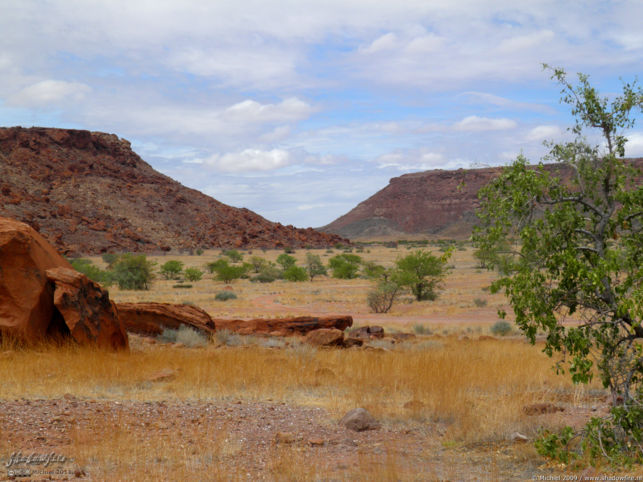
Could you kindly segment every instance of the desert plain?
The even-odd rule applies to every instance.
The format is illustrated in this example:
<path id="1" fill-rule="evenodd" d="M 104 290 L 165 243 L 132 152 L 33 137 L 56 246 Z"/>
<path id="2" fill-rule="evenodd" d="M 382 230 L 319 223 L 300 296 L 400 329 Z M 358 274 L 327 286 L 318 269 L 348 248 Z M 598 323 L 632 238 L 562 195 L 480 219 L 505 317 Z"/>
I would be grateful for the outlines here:
<path id="1" fill-rule="evenodd" d="M 362 278 L 341 280 L 322 275 L 313 281 L 254 283 L 242 278 L 227 285 L 208 274 L 187 289 L 158 276 L 147 291 L 108 289 L 115 302 L 148 301 L 193 304 L 206 310 L 214 318 L 274 318 L 305 315 L 352 315 L 355 327 L 383 326 L 386 335 L 350 349 L 313 347 L 297 337 L 244 336 L 221 329 L 209 340 L 199 337 L 171 340 L 130 335 L 130 352 L 110 352 L 71 345 L 45 345 L 27 351 L 6 342 L 0 349 L 0 456 L 2 460 L 1 477 L 25 480 L 10 469 L 12 458 L 53 453 L 58 458 L 48 464 L 31 464 L 31 479 L 142 480 L 559 480 L 588 480 L 592 477 L 643 475 L 638 473 L 613 474 L 608 467 L 589 467 L 581 461 L 565 466 L 540 457 L 532 443 L 541 431 L 569 425 L 580 427 L 591 417 L 607 413 L 608 395 L 597 380 L 588 385 L 573 385 L 567 376 L 555 374 L 555 361 L 542 353 L 542 342 L 531 345 L 516 329 L 502 336 L 492 333 L 500 308 L 509 311 L 503 295 L 488 292 L 495 274 L 479 268 L 471 247 L 462 242 L 450 260 L 451 270 L 436 301 L 417 302 L 409 295 L 402 296 L 388 313 L 371 313 L 365 298 L 375 282 Z M 350 248 L 364 260 L 390 266 L 417 245 L 374 243 Z M 339 423 L 346 412 L 359 407 L 369 410 L 379 427 L 357 433 Z M 159 266 L 171 258 L 200 269 L 221 256 L 221 250 L 209 250 L 200 255 L 175 254 L 148 257 Z M 241 251 L 274 261 L 283 250 Z M 340 248 L 311 250 L 325 261 L 341 252 Z M 214 296 L 221 291 L 232 291 L 237 298 L 218 302 Z M 302 264 L 307 250 L 291 253 Z M 101 257 L 92 257 L 93 264 L 104 267 Z M 438 245 L 425 247 L 438 254 Z"/>

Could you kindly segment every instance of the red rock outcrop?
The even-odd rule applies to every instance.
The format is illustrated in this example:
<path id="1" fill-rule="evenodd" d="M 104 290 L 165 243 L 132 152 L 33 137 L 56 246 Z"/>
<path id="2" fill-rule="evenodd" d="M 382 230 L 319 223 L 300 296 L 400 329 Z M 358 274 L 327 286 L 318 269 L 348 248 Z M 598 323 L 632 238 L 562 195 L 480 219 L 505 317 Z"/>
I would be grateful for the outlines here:
<path id="1" fill-rule="evenodd" d="M 306 316 L 288 318 L 241 320 L 231 320 L 215 319 L 217 329 L 225 329 L 245 335 L 254 334 L 267 334 L 279 336 L 304 335 L 314 330 L 323 329 L 335 329 L 343 331 L 348 327 L 352 326 L 353 320 L 351 316 L 320 317 Z"/>
<path id="2" fill-rule="evenodd" d="M 65 326 L 54 319 L 53 290 L 45 274 L 46 270 L 58 267 L 71 268 L 68 262 L 39 234 L 27 225 L 10 219 L 0 218 L 0 334 L 10 336 L 31 343 L 44 340 L 48 336 L 62 336 Z"/>
<path id="3" fill-rule="evenodd" d="M 142 303 L 118 303 L 117 307 L 120 319 L 125 329 L 129 332 L 147 336 L 156 336 L 161 334 L 164 328 L 177 329 L 183 325 L 188 326 L 206 335 L 214 333 L 215 329 L 215 323 L 207 312 L 197 307 L 189 305 L 148 302 Z"/>
<path id="4" fill-rule="evenodd" d="M 60 340 L 71 337 L 80 343 L 108 348 L 127 348 L 127 338 L 119 323 L 107 293 L 83 275 L 74 271 L 66 260 L 39 234 L 26 224 L 0 217 L 0 337 L 12 338 L 27 344 L 55 339 Z"/>
<path id="5" fill-rule="evenodd" d="M 403 175 L 390 180 L 389 185 L 361 203 L 349 212 L 319 230 L 351 238 L 398 237 L 408 235 L 426 234 L 462 239 L 470 236 L 476 219 L 475 212 L 479 205 L 478 191 L 490 181 L 501 174 L 502 166 L 493 168 L 446 170 L 434 170 Z M 545 167 L 552 171 L 559 171 L 562 178 L 569 178 L 572 171 L 554 163 Z M 643 159 L 632 159 L 633 163 L 643 169 Z"/>
<path id="6" fill-rule="evenodd" d="M 128 348 L 128 340 L 127 335 L 121 323 L 114 303 L 110 301 L 108 293 L 97 284 L 72 268 L 58 267 L 46 271 L 47 279 L 54 285 L 53 302 L 68 328 L 74 340 L 83 345 L 92 345 L 101 348 L 114 350 Z"/>
<path id="7" fill-rule="evenodd" d="M 305 340 L 308 343 L 314 346 L 323 347 L 344 347 L 344 335 L 343 331 L 333 328 L 327 329 L 323 328 L 311 331 L 306 335 Z"/>
<path id="8" fill-rule="evenodd" d="M 148 252 L 228 247 L 241 248 L 306 247 L 323 247 L 347 241 L 335 235 L 273 223 L 247 209 L 233 208 L 195 190 L 188 188 L 156 171 L 131 150 L 130 143 L 112 134 L 66 129 L 13 127 L 0 129 L 0 215 L 20 220 L 34 227 L 63 254 L 98 254 L 106 252 Z"/>

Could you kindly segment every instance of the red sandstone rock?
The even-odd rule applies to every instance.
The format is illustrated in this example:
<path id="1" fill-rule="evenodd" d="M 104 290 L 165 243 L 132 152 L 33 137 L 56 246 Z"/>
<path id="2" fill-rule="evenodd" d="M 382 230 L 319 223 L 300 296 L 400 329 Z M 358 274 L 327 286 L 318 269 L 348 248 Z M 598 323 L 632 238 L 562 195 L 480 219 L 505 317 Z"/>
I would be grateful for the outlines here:
<path id="1" fill-rule="evenodd" d="M 329 347 L 333 346 L 340 347 L 344 347 L 344 336 L 343 331 L 333 328 L 329 329 L 325 329 L 321 329 L 313 330 L 306 335 L 305 340 L 308 343 L 315 346 L 324 347 Z"/>
<path id="2" fill-rule="evenodd" d="M 217 329 L 225 329 L 246 335 L 253 334 L 269 334 L 283 336 L 296 335 L 294 334 L 304 335 L 314 330 L 323 329 L 336 329 L 343 331 L 348 327 L 352 326 L 353 321 L 351 316 L 319 317 L 304 316 L 292 318 L 239 320 L 229 320 L 215 319 Z"/>
<path id="3" fill-rule="evenodd" d="M 215 332 L 215 323 L 207 312 L 197 307 L 188 305 L 148 302 L 150 303 L 118 303 L 117 307 L 120 319 L 125 329 L 129 332 L 150 336 L 155 336 L 161 334 L 164 328 L 179 329 L 183 324 L 207 335 Z"/>
<path id="4" fill-rule="evenodd" d="M 36 225 L 43 236 L 64 254 L 98 254 L 106 252 L 147 252 L 229 247 L 251 248 L 294 247 L 325 247 L 348 241 L 336 235 L 321 233 L 311 229 L 300 229 L 271 222 L 251 211 L 228 206 L 195 190 L 188 188 L 156 171 L 131 150 L 130 143 L 112 134 L 66 129 L 12 127 L 0 129 L 0 216 L 6 216 Z"/>
<path id="5" fill-rule="evenodd" d="M 108 293 L 97 284 L 72 268 L 59 267 L 46 271 L 47 279 L 54 285 L 53 300 L 55 306 L 62 317 L 74 340 L 83 345 L 92 345 L 100 348 L 117 350 L 128 348 L 128 339 L 120 321 L 114 303 L 110 301 Z"/>
<path id="6" fill-rule="evenodd" d="M 46 270 L 57 267 L 72 268 L 40 234 L 27 225 L 10 219 L 0 218 L 0 335 L 8 335 L 29 343 L 41 341 L 49 336 L 60 335 L 65 331 L 63 326 L 52 322 L 54 316 L 53 291 L 45 274 Z"/>

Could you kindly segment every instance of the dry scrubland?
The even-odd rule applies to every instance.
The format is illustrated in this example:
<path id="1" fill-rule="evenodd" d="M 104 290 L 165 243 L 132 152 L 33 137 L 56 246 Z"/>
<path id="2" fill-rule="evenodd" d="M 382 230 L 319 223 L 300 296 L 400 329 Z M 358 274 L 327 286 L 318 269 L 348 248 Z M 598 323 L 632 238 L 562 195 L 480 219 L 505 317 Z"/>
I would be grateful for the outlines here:
<path id="1" fill-rule="evenodd" d="M 533 439 L 541 427 L 556 427 L 570 423 L 579 425 L 605 408 L 605 393 L 598 385 L 576 386 L 552 371 L 552 360 L 517 336 L 488 340 L 489 330 L 504 299 L 485 290 L 492 275 L 476 268 L 471 249 L 453 252 L 453 270 L 436 302 L 399 302 L 388 315 L 370 314 L 365 303 L 366 292 L 373 284 L 366 280 L 333 280 L 327 277 L 299 283 L 280 281 L 263 285 L 239 279 L 230 285 L 239 298 L 219 303 L 213 296 L 225 286 L 208 275 L 191 289 L 171 288 L 175 282 L 157 279 L 149 292 L 120 291 L 113 286 L 109 292 L 116 301 L 154 301 L 197 304 L 216 317 L 284 316 L 305 313 L 341 313 L 354 315 L 357 326 L 378 323 L 390 331 L 412 332 L 418 323 L 432 331 L 403 342 L 379 340 L 372 343 L 383 350 L 323 350 L 304 345 L 299 341 L 226 335 L 215 337 L 208 346 L 191 348 L 131 338 L 131 353 L 107 353 L 72 347 L 43 347 L 33 352 L 4 346 L 0 355 L 0 399 L 35 405 L 40 401 L 57 399 L 55 407 L 64 409 L 60 439 L 19 438 L 16 421 L 0 412 L 0 455 L 46 448 L 73 457 L 89 478 L 97 480 L 188 480 L 265 478 L 283 480 L 330 478 L 341 480 L 414 479 L 523 478 L 541 474 L 571 474 L 572 468 L 559 467 L 540 458 L 531 444 L 511 443 L 511 433 L 518 431 Z M 267 422 L 244 415 L 225 418 L 223 424 L 208 423 L 201 413 L 186 421 L 172 415 L 172 409 L 201 403 L 224 407 L 223 413 L 237 414 L 246 406 L 259 413 L 292 408 L 320 409 L 321 447 L 298 435 L 298 431 L 310 430 L 305 424 L 290 429 L 296 440 L 285 443 L 274 443 L 277 426 L 269 430 L 261 448 L 248 446 L 250 439 L 234 428 L 248 423 L 256 428 Z M 337 432 L 337 422 L 347 410 L 359 406 L 367 408 L 383 425 L 381 430 L 355 435 Z M 408 252 L 405 248 L 370 247 L 357 255 L 387 265 Z M 119 404 L 155 408 L 160 403 L 165 409 L 153 423 L 118 412 Z M 173 258 L 199 268 L 218 257 L 219 250 L 196 256 L 171 256 L 152 258 L 160 264 Z M 561 413 L 528 417 L 522 407 L 546 401 L 566 409 Z M 107 403 L 88 420 L 75 415 L 69 403 Z M 274 260 L 282 251 L 256 251 L 252 254 Z M 254 457 L 263 461 L 248 469 L 244 461 Z M 326 259 L 339 252 L 315 251 Z M 345 437 L 354 438 L 349 448 L 342 448 Z M 301 264 L 306 252 L 302 250 L 294 254 Z M 154 377 L 169 370 L 173 374 L 166 379 Z M 478 307 L 474 299 L 486 300 L 486 306 Z"/>

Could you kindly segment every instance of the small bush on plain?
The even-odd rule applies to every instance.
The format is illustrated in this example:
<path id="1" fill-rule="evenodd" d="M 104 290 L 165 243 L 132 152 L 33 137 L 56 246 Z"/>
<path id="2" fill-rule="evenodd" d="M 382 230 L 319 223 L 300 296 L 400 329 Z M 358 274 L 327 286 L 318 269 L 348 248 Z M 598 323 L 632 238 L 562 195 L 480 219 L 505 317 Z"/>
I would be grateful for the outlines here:
<path id="1" fill-rule="evenodd" d="M 237 298 L 236 294 L 230 291 L 219 291 L 215 296 L 215 300 L 220 301 L 225 301 L 233 299 L 237 299 Z"/>

